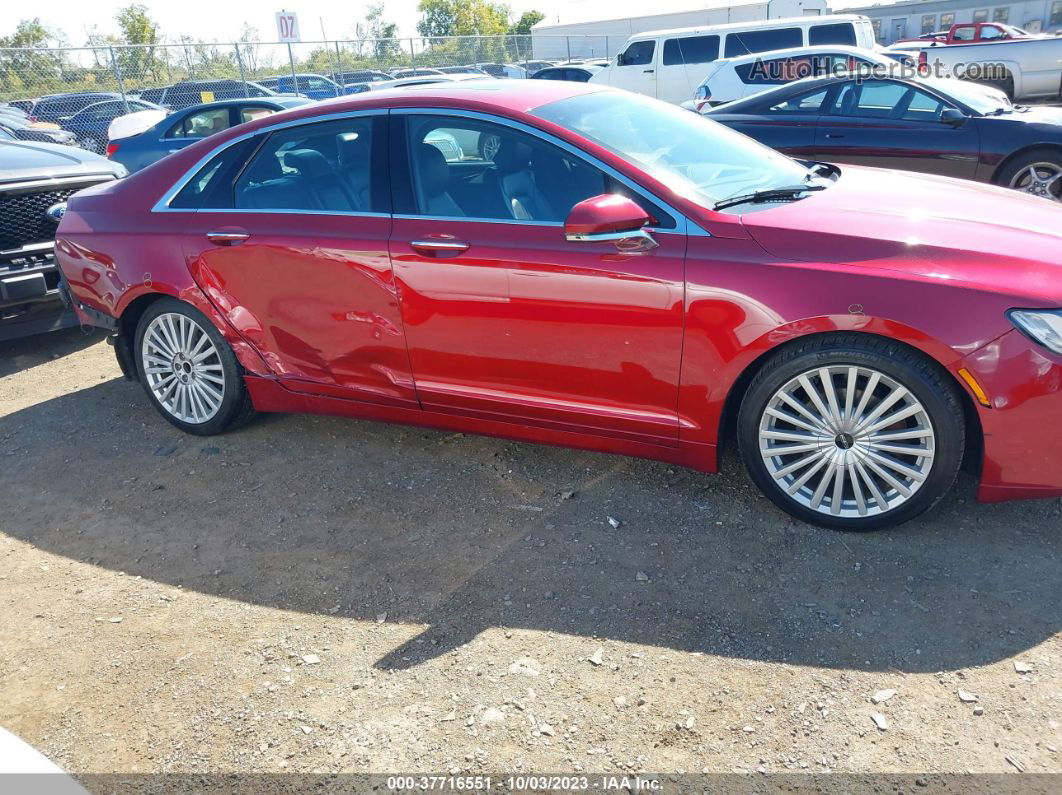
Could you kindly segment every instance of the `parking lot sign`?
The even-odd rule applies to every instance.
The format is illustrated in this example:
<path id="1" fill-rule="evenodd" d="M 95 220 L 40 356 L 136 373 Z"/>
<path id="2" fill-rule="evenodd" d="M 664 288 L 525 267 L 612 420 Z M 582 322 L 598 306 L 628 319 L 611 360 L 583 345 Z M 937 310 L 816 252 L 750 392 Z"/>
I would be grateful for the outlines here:
<path id="1" fill-rule="evenodd" d="M 297 14 L 293 12 L 281 11 L 276 13 L 276 18 L 278 41 L 284 43 L 301 42 L 298 23 Z"/>

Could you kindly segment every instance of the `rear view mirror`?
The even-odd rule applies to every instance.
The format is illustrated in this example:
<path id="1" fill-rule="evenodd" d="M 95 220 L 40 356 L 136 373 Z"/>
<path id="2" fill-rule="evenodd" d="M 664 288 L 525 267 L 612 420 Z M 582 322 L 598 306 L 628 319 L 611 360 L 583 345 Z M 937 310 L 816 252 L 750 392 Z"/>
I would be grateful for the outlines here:
<path id="1" fill-rule="evenodd" d="M 644 228 L 648 224 L 654 223 L 654 219 L 641 207 L 628 197 L 616 194 L 602 194 L 585 200 L 575 205 L 570 212 L 564 224 L 565 239 L 574 242 L 590 242 L 611 241 L 622 251 L 642 251 L 655 248 L 658 244 Z"/>

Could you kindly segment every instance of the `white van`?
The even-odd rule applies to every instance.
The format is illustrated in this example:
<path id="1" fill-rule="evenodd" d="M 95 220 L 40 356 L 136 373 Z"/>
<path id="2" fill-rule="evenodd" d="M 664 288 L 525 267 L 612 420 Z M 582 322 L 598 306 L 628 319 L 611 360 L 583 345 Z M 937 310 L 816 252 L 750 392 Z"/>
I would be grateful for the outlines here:
<path id="1" fill-rule="evenodd" d="M 846 45 L 871 50 L 876 48 L 873 28 L 869 18 L 859 15 L 830 15 L 801 17 L 641 33 L 629 38 L 624 48 L 605 69 L 591 77 L 590 82 L 607 84 L 678 104 L 691 98 L 707 73 L 709 64 L 721 57 L 728 58 L 768 51 L 815 45 Z"/>

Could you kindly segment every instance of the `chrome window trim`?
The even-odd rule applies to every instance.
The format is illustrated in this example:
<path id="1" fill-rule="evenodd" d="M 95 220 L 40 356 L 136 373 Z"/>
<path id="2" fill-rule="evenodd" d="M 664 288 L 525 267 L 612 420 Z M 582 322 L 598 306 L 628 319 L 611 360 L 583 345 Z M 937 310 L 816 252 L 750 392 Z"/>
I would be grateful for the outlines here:
<path id="1" fill-rule="evenodd" d="M 239 135 L 213 148 L 190 168 L 174 185 L 169 188 L 151 208 L 151 212 L 178 212 L 183 213 L 238 211 L 243 213 L 276 212 L 284 212 L 292 214 L 373 215 L 391 215 L 375 213 L 352 213 L 321 211 L 289 210 L 265 210 L 238 208 L 170 208 L 169 204 L 203 167 L 215 157 L 231 147 L 255 136 L 266 135 L 287 128 L 343 119 L 382 115 L 387 114 L 387 109 L 376 108 L 367 110 L 339 112 L 325 115 L 284 121 Z"/>
<path id="2" fill-rule="evenodd" d="M 667 202 L 662 200 L 599 159 L 571 144 L 541 129 L 516 120 L 477 111 L 468 111 L 450 108 L 399 107 L 390 109 L 393 115 L 449 116 L 465 119 L 475 119 L 510 127 L 544 140 L 587 162 L 609 175 L 646 200 L 661 207 L 675 218 L 676 225 L 674 229 L 645 227 L 657 234 L 680 234 L 694 236 L 711 236 L 708 232 L 702 229 Z M 563 222 L 525 221 L 506 219 L 495 219 L 472 217 L 447 217 L 416 215 L 398 215 L 394 217 L 430 220 L 465 221 L 543 226 L 563 226 Z"/>

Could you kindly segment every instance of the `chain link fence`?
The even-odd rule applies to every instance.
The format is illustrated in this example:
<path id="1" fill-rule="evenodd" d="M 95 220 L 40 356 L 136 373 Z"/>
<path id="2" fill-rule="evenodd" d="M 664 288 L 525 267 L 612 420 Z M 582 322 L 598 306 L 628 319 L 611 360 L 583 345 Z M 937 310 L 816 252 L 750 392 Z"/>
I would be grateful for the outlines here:
<path id="1" fill-rule="evenodd" d="M 84 47 L 0 49 L 0 102 L 24 101 L 59 93 L 118 93 L 125 99 L 151 95 L 150 90 L 196 81 L 232 81 L 234 95 L 253 95 L 256 82 L 279 77 L 290 92 L 292 75 L 321 75 L 341 86 L 363 81 L 367 71 L 387 72 L 402 68 L 437 68 L 482 65 L 493 75 L 523 76 L 521 70 L 501 70 L 507 64 L 532 74 L 546 62 L 606 58 L 612 54 L 607 36 L 554 36 L 507 35 L 495 36 L 375 39 L 305 42 L 291 45 L 272 42 L 205 43 L 187 42 L 151 45 L 119 45 Z"/>

